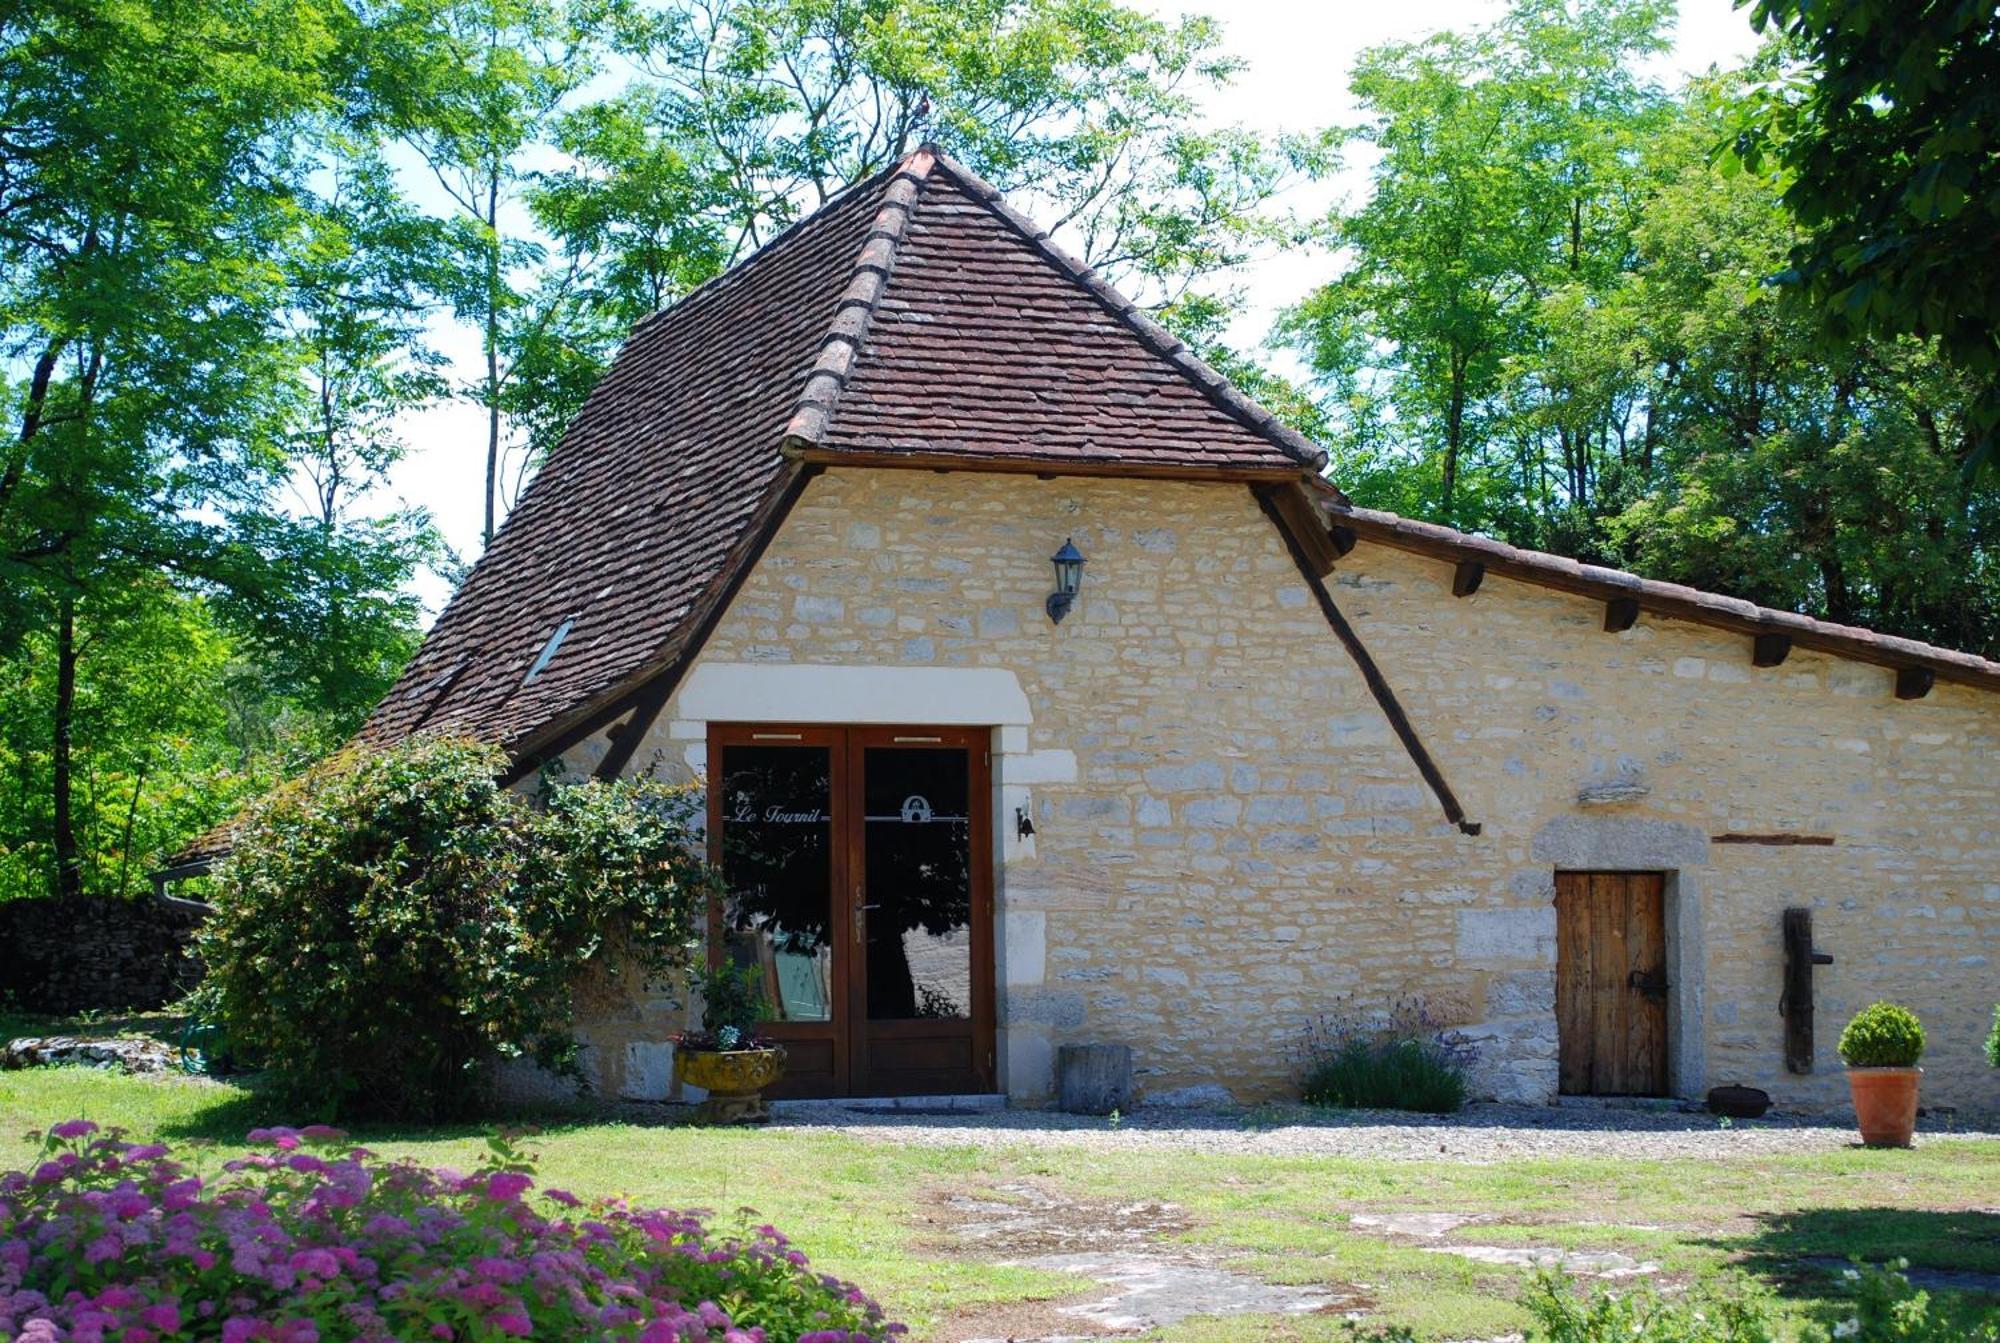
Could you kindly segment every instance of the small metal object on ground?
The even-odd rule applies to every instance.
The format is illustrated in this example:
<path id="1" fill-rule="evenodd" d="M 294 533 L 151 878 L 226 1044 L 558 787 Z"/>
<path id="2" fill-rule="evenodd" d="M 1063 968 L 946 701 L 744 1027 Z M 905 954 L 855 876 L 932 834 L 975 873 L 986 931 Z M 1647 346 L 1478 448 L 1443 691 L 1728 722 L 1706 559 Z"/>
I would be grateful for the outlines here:
<path id="1" fill-rule="evenodd" d="M 1753 1119 L 1762 1117 L 1769 1109 L 1771 1102 L 1769 1094 L 1761 1089 L 1739 1085 L 1723 1085 L 1711 1089 L 1706 1096 L 1707 1107 L 1713 1113 L 1733 1118 Z"/>

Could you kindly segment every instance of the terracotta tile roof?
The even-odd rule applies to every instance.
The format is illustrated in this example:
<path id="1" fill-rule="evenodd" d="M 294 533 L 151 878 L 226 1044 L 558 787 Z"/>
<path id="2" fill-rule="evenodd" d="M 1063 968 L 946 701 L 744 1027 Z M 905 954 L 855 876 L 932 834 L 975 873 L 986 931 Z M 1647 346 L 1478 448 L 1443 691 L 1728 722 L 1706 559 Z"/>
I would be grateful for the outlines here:
<path id="1" fill-rule="evenodd" d="M 1330 493 L 1322 501 L 1331 525 L 1365 539 L 1437 558 L 1482 564 L 1486 572 L 1607 601 L 1624 597 L 1636 602 L 1640 611 L 1731 630 L 1749 636 L 1782 635 L 1797 646 L 1896 669 L 1923 668 L 1940 680 L 2000 691 L 2000 664 L 1968 653 L 1758 605 L 1748 601 L 1531 550 L 1390 513 L 1354 507 Z"/>
<path id="2" fill-rule="evenodd" d="M 422 727 L 460 731 L 515 747 L 670 658 L 702 602 L 728 575 L 728 559 L 801 457 L 843 461 L 879 453 L 1201 472 L 1230 469 L 1296 475 L 1324 462 L 1319 451 L 1235 394 L 1173 339 L 1000 205 L 996 193 L 946 157 L 928 148 L 844 194 L 731 271 L 637 327 L 556 451 L 363 733 L 364 740 L 390 740 Z M 531 679 L 529 669 L 563 622 L 570 622 L 558 649 Z"/>
<path id="3" fill-rule="evenodd" d="M 519 756 L 596 717 L 693 651 L 711 618 L 816 462 L 943 461 L 975 468 L 1295 479 L 1324 465 L 1324 453 L 1239 394 L 1182 345 L 1001 201 L 995 189 L 929 146 L 838 197 L 733 269 L 637 326 L 562 441 L 361 734 L 362 741 L 390 742 L 419 729 L 453 731 L 497 742 Z M 174 856 L 176 865 L 227 851 L 225 826 Z"/>

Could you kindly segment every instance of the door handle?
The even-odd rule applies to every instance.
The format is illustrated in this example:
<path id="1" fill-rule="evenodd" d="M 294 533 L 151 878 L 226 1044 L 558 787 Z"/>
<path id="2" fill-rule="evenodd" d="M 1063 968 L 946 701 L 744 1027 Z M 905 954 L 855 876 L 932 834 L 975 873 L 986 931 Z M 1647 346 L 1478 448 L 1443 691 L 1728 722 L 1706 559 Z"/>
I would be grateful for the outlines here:
<path id="1" fill-rule="evenodd" d="M 1652 975 L 1633 969 L 1628 976 L 1628 987 L 1634 989 L 1651 998 L 1665 998 L 1670 988 L 1664 974 Z"/>

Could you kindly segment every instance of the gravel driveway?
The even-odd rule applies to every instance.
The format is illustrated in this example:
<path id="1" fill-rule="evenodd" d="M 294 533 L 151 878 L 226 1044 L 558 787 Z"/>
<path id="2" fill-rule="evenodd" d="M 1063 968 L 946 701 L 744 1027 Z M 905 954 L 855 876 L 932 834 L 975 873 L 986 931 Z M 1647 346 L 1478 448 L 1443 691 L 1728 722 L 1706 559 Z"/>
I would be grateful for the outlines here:
<path id="1" fill-rule="evenodd" d="M 1531 1158 L 1722 1159 L 1838 1151 L 1859 1145 L 1854 1129 L 1815 1118 L 1723 1122 L 1710 1115 L 1644 1109 L 1475 1105 L 1454 1116 L 1414 1116 L 1383 1112 L 1323 1112 L 1295 1106 L 1194 1110 L 1141 1107 L 1115 1121 L 1027 1109 L 955 1113 L 936 1111 L 876 1111 L 830 1103 L 786 1106 L 772 1126 L 836 1130 L 866 1140 L 938 1146 L 1077 1148 L 1098 1151 L 1191 1151 L 1233 1155 L 1326 1156 L 1397 1160 L 1448 1160 L 1479 1164 Z M 1918 1146 L 1941 1137 L 2000 1141 L 1992 1126 L 1938 1130 L 1919 1125 Z"/>

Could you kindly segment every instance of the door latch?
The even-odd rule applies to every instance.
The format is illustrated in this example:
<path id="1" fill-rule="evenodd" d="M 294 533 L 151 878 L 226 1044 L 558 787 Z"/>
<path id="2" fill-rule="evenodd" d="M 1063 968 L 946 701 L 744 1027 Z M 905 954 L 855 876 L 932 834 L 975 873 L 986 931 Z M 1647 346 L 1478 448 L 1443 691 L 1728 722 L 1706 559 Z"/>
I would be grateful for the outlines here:
<path id="1" fill-rule="evenodd" d="M 1637 990 L 1649 998 L 1663 999 L 1667 996 L 1670 986 L 1663 973 L 1655 975 L 1633 969 L 1628 976 L 1628 987 Z"/>

